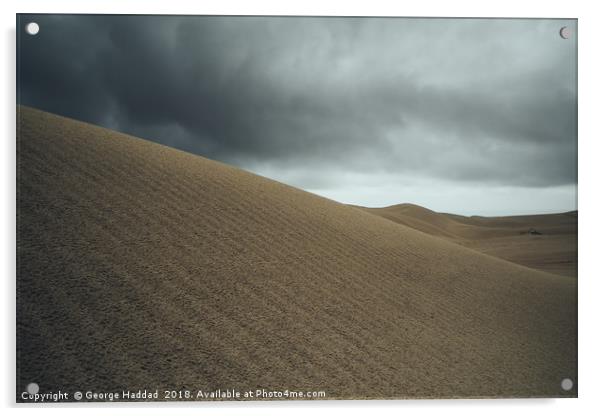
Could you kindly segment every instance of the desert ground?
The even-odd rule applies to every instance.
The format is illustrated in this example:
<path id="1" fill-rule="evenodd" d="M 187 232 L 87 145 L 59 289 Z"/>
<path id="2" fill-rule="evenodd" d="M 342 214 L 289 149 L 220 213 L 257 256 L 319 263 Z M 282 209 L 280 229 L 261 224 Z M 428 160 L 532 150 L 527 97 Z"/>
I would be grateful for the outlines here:
<path id="1" fill-rule="evenodd" d="M 577 285 L 573 247 L 576 216 L 568 213 L 525 220 L 456 217 L 408 206 L 416 215 L 394 207 L 374 211 L 346 205 L 208 159 L 95 126 L 21 106 L 17 110 L 17 401 L 29 382 L 38 382 L 41 391 L 75 391 L 259 389 L 274 390 L 324 391 L 327 399 L 477 397 L 576 397 L 577 387 L 565 393 L 560 386 L 562 378 L 577 380 Z M 542 235 L 519 234 L 533 227 Z"/>
<path id="2" fill-rule="evenodd" d="M 411 204 L 400 204 L 384 208 L 360 208 L 395 222 L 499 258 L 532 268 L 561 275 L 577 277 L 577 211 L 554 214 L 496 217 L 464 216 L 434 212 L 426 208 Z"/>

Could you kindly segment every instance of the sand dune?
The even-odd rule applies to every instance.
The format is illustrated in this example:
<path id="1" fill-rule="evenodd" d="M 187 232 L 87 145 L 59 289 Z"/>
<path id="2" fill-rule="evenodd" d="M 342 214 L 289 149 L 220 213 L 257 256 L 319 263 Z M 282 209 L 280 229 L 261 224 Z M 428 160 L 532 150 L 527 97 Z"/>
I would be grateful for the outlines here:
<path id="1" fill-rule="evenodd" d="M 24 107 L 18 107 L 18 169 L 17 392 L 34 380 L 42 390 L 226 389 L 322 390 L 328 398 L 374 398 L 518 396 L 576 396 L 576 389 L 563 393 L 559 382 L 567 376 L 576 381 L 576 279 L 537 271 L 488 256 L 381 217 L 219 163 L 112 131 Z M 455 228 L 436 227 L 453 236 Z"/>
<path id="2" fill-rule="evenodd" d="M 443 238 L 490 255 L 532 268 L 557 274 L 577 277 L 577 211 L 555 214 L 497 217 L 462 216 L 435 212 L 413 204 L 401 204 L 383 208 L 359 208 L 397 223 L 405 225 L 428 234 Z M 529 230 L 536 230 L 534 235 Z"/>

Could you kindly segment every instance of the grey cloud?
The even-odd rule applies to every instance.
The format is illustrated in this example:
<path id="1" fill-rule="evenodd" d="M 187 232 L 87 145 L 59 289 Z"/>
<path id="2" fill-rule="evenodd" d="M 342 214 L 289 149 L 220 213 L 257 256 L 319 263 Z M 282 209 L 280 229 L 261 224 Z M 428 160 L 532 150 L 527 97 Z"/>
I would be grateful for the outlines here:
<path id="1" fill-rule="evenodd" d="M 22 23 L 34 18 L 42 28 L 36 38 L 19 33 L 19 102 L 112 128 L 261 172 L 271 171 L 275 178 L 296 177 L 295 185 L 309 189 L 320 183 L 326 188 L 340 186 L 342 180 L 320 178 L 320 172 L 364 174 L 381 173 L 445 179 L 463 183 L 485 183 L 498 186 L 549 187 L 576 184 L 576 39 L 562 40 L 557 33 L 562 24 L 575 28 L 576 21 L 541 20 L 217 17 L 169 16 L 21 16 Z"/>

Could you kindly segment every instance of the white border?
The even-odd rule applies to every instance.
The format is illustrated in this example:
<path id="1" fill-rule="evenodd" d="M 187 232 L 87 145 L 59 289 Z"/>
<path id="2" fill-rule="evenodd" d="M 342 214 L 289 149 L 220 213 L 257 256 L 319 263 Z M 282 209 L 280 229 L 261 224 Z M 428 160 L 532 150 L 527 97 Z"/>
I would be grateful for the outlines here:
<path id="1" fill-rule="evenodd" d="M 108 410 L 112 412 L 142 412 L 150 414 L 162 414 L 171 409 L 186 413 L 239 414 L 244 410 L 247 414 L 304 414 L 308 412 L 323 414 L 341 411 L 352 415 L 375 411 L 392 414 L 409 413 L 433 414 L 444 412 L 450 415 L 528 413 L 540 413 L 548 415 L 591 414 L 601 407 L 597 400 L 602 375 L 600 365 L 601 345 L 599 331 L 601 284 L 602 277 L 597 259 L 601 233 L 600 175 L 600 107 L 596 99 L 601 96 L 600 81 L 600 49 L 602 18 L 591 2 L 506 0 L 497 2 L 471 1 L 440 1 L 400 2 L 343 0 L 339 1 L 309 0 L 291 2 L 255 0 L 196 2 L 176 0 L 121 1 L 117 0 L 77 1 L 61 1 L 24 0 L 17 2 L 2 1 L 3 43 L 1 113 L 5 134 L 1 142 L 2 201 L 0 221 L 2 241 L 1 257 L 3 289 L 2 315 L 3 333 L 1 344 L 2 358 L 0 385 L 2 404 L 11 413 L 16 410 L 14 403 L 15 327 L 14 321 L 15 235 L 15 12 L 72 13 L 199 14 L 339 15 L 354 16 L 366 15 L 464 17 L 546 17 L 579 19 L 579 309 L 579 399 L 537 400 L 375 401 L 284 402 L 204 403 L 169 405 L 111 404 L 101 407 L 86 407 L 85 412 L 93 415 Z M 44 406 L 45 411 L 55 414 L 83 411 L 82 406 Z M 33 412 L 36 407 L 20 406 L 25 413 Z"/>

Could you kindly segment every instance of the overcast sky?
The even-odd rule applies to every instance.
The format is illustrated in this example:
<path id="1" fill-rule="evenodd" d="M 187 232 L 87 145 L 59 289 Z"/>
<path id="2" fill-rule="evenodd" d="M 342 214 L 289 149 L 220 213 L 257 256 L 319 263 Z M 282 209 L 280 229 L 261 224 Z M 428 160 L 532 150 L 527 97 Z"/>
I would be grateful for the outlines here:
<path id="1" fill-rule="evenodd" d="M 19 103 L 118 130 L 224 162 L 345 203 L 376 207 L 411 202 L 439 211 L 471 215 L 496 215 L 576 210 L 577 157 L 576 20 L 494 20 L 454 19 L 138 16 L 21 16 L 21 26 L 32 20 L 41 24 L 38 36 L 28 36 L 19 28 Z M 567 41 L 558 34 L 565 25 L 573 34 Z"/>

